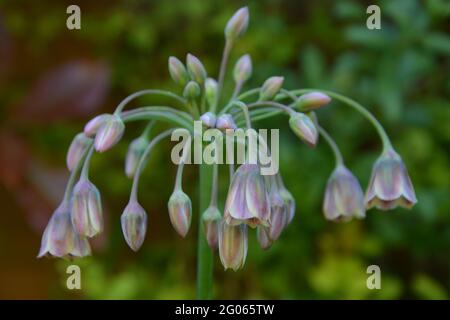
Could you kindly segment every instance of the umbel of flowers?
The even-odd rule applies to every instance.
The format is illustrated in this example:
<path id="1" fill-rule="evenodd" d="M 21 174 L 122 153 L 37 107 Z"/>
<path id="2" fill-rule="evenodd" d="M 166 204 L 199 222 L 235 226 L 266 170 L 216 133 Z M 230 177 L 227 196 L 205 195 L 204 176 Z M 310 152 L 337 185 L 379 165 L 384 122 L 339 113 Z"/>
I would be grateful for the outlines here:
<path id="1" fill-rule="evenodd" d="M 147 228 L 148 218 L 144 208 L 139 204 L 138 193 L 139 179 L 154 146 L 171 135 L 179 127 L 192 132 L 194 120 L 201 120 L 205 127 L 218 129 L 223 132 L 244 127 L 249 128 L 258 120 L 284 114 L 289 117 L 288 123 L 293 132 L 309 147 L 316 147 L 319 134 L 331 148 L 336 161 L 336 166 L 327 183 L 323 203 L 324 218 L 333 221 L 346 221 L 364 218 L 366 210 L 375 207 L 382 210 L 389 210 L 398 206 L 411 208 L 417 201 L 407 170 L 400 156 L 394 149 L 384 129 L 371 113 L 355 101 L 336 93 L 315 89 L 288 90 L 283 88 L 283 76 L 271 76 L 260 87 L 241 92 L 252 73 L 252 61 L 248 53 L 237 59 L 233 69 L 234 91 L 230 97 L 225 98 L 222 93 L 231 49 L 247 30 L 249 19 L 249 10 L 245 7 L 238 10 L 227 23 L 225 30 L 225 47 L 217 79 L 210 77 L 200 59 L 188 53 L 184 63 L 174 56 L 168 59 L 169 75 L 179 87 L 180 93 L 151 89 L 139 91 L 125 98 L 112 114 L 101 114 L 89 121 L 82 132 L 75 136 L 67 155 L 67 167 L 71 173 L 63 199 L 51 218 L 44 232 L 38 257 L 46 256 L 65 257 L 81 257 L 92 254 L 88 240 L 103 231 L 103 222 L 100 192 L 89 179 L 89 163 L 94 152 L 102 153 L 110 149 L 120 141 L 128 124 L 137 121 L 147 122 L 141 135 L 130 144 L 126 158 L 125 173 L 132 181 L 131 195 L 121 217 L 122 230 L 126 242 L 132 250 L 137 251 L 143 244 Z M 199 231 L 213 251 L 217 249 L 224 268 L 236 270 L 244 266 L 248 248 L 248 231 L 256 230 L 260 247 L 267 249 L 279 238 L 286 227 L 293 222 L 296 209 L 295 200 L 284 184 L 281 175 L 261 176 L 259 164 L 244 163 L 237 168 L 230 166 L 229 187 L 224 208 L 218 208 L 218 164 L 214 164 L 211 177 L 212 188 L 207 190 L 201 188 L 200 193 L 209 193 L 210 205 L 198 216 L 204 229 Z M 382 152 L 374 164 L 369 185 L 364 193 L 357 179 L 345 165 L 341 153 L 331 136 L 320 126 L 315 110 L 330 103 L 332 99 L 361 113 L 376 129 L 382 141 Z M 175 231 L 184 238 L 189 232 L 193 215 L 191 200 L 182 187 L 184 160 L 178 166 L 173 193 L 168 202 L 168 214 Z M 124 107 L 131 101 L 143 95 L 163 95 L 172 101 L 171 106 L 148 106 L 124 111 Z M 173 127 L 156 135 L 151 135 L 153 124 L 158 121 L 166 122 Z M 199 263 L 203 263 L 204 250 L 199 250 Z"/>

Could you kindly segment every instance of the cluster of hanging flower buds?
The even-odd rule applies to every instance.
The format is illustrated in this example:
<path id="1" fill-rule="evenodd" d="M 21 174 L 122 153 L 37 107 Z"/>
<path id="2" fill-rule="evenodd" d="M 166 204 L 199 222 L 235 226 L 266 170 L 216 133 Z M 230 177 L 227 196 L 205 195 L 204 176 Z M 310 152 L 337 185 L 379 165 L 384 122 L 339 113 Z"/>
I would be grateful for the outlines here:
<path id="1" fill-rule="evenodd" d="M 174 57 L 169 58 L 169 72 L 172 79 L 182 90 L 182 95 L 162 90 L 142 90 L 131 95 L 121 102 L 113 114 L 101 114 L 87 123 L 83 132 L 75 136 L 67 155 L 67 166 L 71 173 L 63 200 L 52 216 L 44 232 L 39 257 L 46 255 L 61 257 L 82 257 L 91 253 L 88 239 L 99 234 L 103 228 L 102 206 L 99 192 L 89 179 L 89 164 L 94 151 L 101 153 L 110 149 L 121 140 L 127 122 L 144 121 L 148 123 L 143 133 L 130 144 L 125 165 L 126 175 L 133 180 L 130 199 L 121 217 L 122 232 L 128 245 L 136 252 L 142 245 L 147 231 L 147 214 L 138 201 L 138 190 L 139 178 L 151 151 L 156 144 L 173 133 L 176 128 L 183 128 L 192 132 L 194 120 L 200 120 L 205 127 L 232 131 L 244 126 L 250 128 L 253 122 L 283 113 L 289 115 L 289 126 L 298 137 L 310 147 L 315 147 L 320 134 L 330 146 L 336 159 L 336 166 L 327 183 L 323 204 L 324 218 L 334 221 L 348 221 L 353 218 L 364 219 L 366 209 L 376 207 L 382 210 L 392 209 L 398 206 L 410 208 L 417 202 L 413 187 L 404 164 L 394 149 L 385 131 L 373 115 L 355 101 L 335 93 L 313 89 L 283 90 L 283 77 L 270 77 L 259 87 L 242 93 L 241 89 L 252 74 L 251 57 L 247 54 L 238 59 L 233 70 L 234 92 L 227 102 L 221 97 L 228 60 L 232 46 L 246 31 L 249 19 L 248 9 L 244 7 L 238 10 L 229 21 L 225 29 L 226 42 L 218 80 L 209 77 L 201 61 L 191 53 L 187 55 L 186 64 Z M 210 205 L 201 215 L 206 240 L 212 249 L 218 249 L 223 267 L 236 270 L 244 266 L 248 245 L 248 228 L 256 229 L 258 242 L 263 249 L 269 248 L 293 220 L 296 209 L 295 200 L 284 184 L 280 173 L 264 176 L 260 173 L 260 165 L 244 162 L 236 170 L 230 165 L 230 184 L 223 212 L 218 208 L 218 165 L 214 164 Z M 342 155 L 333 139 L 318 123 L 315 110 L 330 103 L 332 99 L 353 108 L 367 118 L 375 127 L 383 143 L 383 151 L 373 167 L 372 175 L 365 196 L 357 179 L 344 164 Z M 171 223 L 178 234 L 185 238 L 190 228 L 192 217 L 192 206 L 190 198 L 182 189 L 182 175 L 185 161 L 181 161 L 178 166 L 174 190 L 168 202 L 168 211 Z M 181 105 L 187 111 L 165 106 L 147 106 L 128 111 L 122 110 L 130 101 L 144 95 L 161 95 L 171 99 L 175 105 Z M 164 121 L 172 124 L 173 128 L 151 137 L 151 131 L 155 121 Z"/>

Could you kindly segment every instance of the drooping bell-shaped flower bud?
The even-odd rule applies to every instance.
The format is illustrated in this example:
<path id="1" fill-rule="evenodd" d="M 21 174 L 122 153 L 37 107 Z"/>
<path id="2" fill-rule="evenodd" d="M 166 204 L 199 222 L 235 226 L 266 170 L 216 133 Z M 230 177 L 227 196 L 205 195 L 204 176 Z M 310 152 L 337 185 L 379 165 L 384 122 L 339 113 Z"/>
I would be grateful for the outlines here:
<path id="1" fill-rule="evenodd" d="M 120 117 L 116 115 L 112 115 L 107 121 L 100 126 L 96 135 L 94 144 L 95 148 L 98 152 L 103 152 L 111 148 L 120 141 L 123 135 L 125 128 L 124 124 Z"/>
<path id="2" fill-rule="evenodd" d="M 267 250 L 268 249 L 272 246 L 273 242 L 270 238 L 269 235 L 269 230 L 267 227 L 259 226 L 257 228 L 257 239 L 260 246 L 263 250 Z"/>
<path id="3" fill-rule="evenodd" d="M 268 101 L 273 99 L 278 93 L 282 87 L 284 81 L 284 77 L 278 76 L 275 76 L 271 77 L 266 80 L 261 88 L 260 93 L 259 100 L 264 101 Z"/>
<path id="4" fill-rule="evenodd" d="M 93 140 L 92 139 L 87 137 L 84 133 L 80 133 L 76 135 L 72 141 L 67 154 L 66 161 L 69 171 L 72 171 L 77 165 L 83 156 L 85 152 L 92 142 Z"/>
<path id="5" fill-rule="evenodd" d="M 86 238 L 77 234 L 74 229 L 71 222 L 70 206 L 68 202 L 64 201 L 54 212 L 44 232 L 38 257 L 49 256 L 64 258 L 77 257 L 83 257 L 91 254 L 91 250 L 88 242 Z"/>
<path id="6" fill-rule="evenodd" d="M 88 137 L 94 137 L 101 126 L 113 116 L 110 114 L 102 114 L 97 116 L 92 119 L 85 125 L 84 130 L 84 134 Z"/>
<path id="7" fill-rule="evenodd" d="M 192 80 L 196 82 L 201 86 L 203 86 L 207 77 L 207 73 L 205 68 L 202 63 L 198 58 L 191 54 L 187 54 L 187 70 L 189 75 Z"/>
<path id="8" fill-rule="evenodd" d="M 200 118 L 200 119 L 205 126 L 210 128 L 214 128 L 216 124 L 216 116 L 214 113 L 210 112 L 205 112 Z"/>
<path id="9" fill-rule="evenodd" d="M 168 61 L 169 72 L 172 79 L 175 83 L 183 87 L 186 85 L 189 80 L 189 76 L 187 71 L 184 65 L 178 58 L 171 56 Z"/>
<path id="10" fill-rule="evenodd" d="M 221 215 L 217 207 L 211 206 L 203 213 L 202 218 L 203 225 L 207 241 L 211 249 L 217 249 L 218 245 L 218 239 L 219 225 L 222 219 Z"/>
<path id="11" fill-rule="evenodd" d="M 144 136 L 140 136 L 132 141 L 129 146 L 126 157 L 125 166 L 125 172 L 128 178 L 133 178 L 137 169 L 142 156 L 145 150 L 149 143 L 148 137 Z"/>
<path id="12" fill-rule="evenodd" d="M 344 166 L 340 164 L 332 173 L 327 183 L 323 206 L 324 215 L 327 220 L 336 221 L 349 221 L 354 217 L 360 219 L 364 218 L 365 216 L 364 198 L 362 189 L 356 177 Z"/>
<path id="13" fill-rule="evenodd" d="M 326 105 L 331 101 L 331 98 L 327 95 L 323 93 L 319 92 L 310 92 L 299 97 L 295 103 L 295 108 L 302 112 L 306 112 L 314 110 Z"/>
<path id="14" fill-rule="evenodd" d="M 77 183 L 74 188 L 72 199 L 72 205 L 71 218 L 72 224 L 77 234 L 88 237 L 92 237 L 100 233 L 103 229 L 103 221 L 101 200 L 99 191 L 94 184 L 92 184 L 87 178 L 81 178 Z"/>
<path id="15" fill-rule="evenodd" d="M 406 167 L 401 158 L 392 148 L 382 154 L 375 163 L 372 170 L 372 175 L 367 189 L 365 198 L 366 208 L 369 209 L 373 207 L 383 210 L 388 210 L 399 206 L 410 209 L 417 203 L 417 200 L 413 186 L 407 171 Z"/>
<path id="16" fill-rule="evenodd" d="M 302 113 L 297 112 L 292 114 L 289 120 L 289 124 L 294 133 L 308 145 L 308 146 L 313 147 L 316 145 L 318 138 L 318 131 L 313 121 L 306 115 Z"/>
<path id="17" fill-rule="evenodd" d="M 246 31 L 248 27 L 249 19 L 249 12 L 247 7 L 243 7 L 234 13 L 234 14 L 229 20 L 226 26 L 225 31 L 225 38 L 230 41 L 233 41 L 242 36 Z"/>
<path id="18" fill-rule="evenodd" d="M 243 164 L 238 168 L 233 177 L 228 193 L 225 205 L 224 218 L 227 223 L 231 225 L 247 224 L 253 228 L 259 225 L 270 226 L 270 206 L 269 197 L 264 178 L 260 172 L 259 166 L 255 164 Z"/>
<path id="19" fill-rule="evenodd" d="M 233 118 L 230 114 L 223 114 L 217 118 L 216 124 L 216 128 L 222 130 L 231 129 L 235 130 L 237 127 Z"/>
<path id="20" fill-rule="evenodd" d="M 273 241 L 277 240 L 281 234 L 287 224 L 287 212 L 284 200 L 279 193 L 277 187 L 273 186 L 272 187 L 269 195 L 270 199 L 270 224 L 268 237 Z"/>
<path id="21" fill-rule="evenodd" d="M 218 92 L 218 84 L 216 80 L 212 78 L 207 78 L 205 84 L 205 97 L 207 102 L 210 107 L 214 106 L 217 104 Z"/>
<path id="22" fill-rule="evenodd" d="M 168 205 L 169 216 L 171 221 L 172 225 L 179 235 L 185 237 L 189 230 L 191 224 L 192 212 L 192 206 L 190 198 L 180 189 L 173 192 L 169 200 Z"/>
<path id="23" fill-rule="evenodd" d="M 287 213 L 287 224 L 291 223 L 295 215 L 296 207 L 296 203 L 294 198 L 290 192 L 283 186 L 279 188 L 279 193 L 282 198 L 284 201 L 286 207 Z"/>
<path id="24" fill-rule="evenodd" d="M 243 224 L 235 226 L 232 226 L 223 221 L 219 225 L 219 253 L 222 264 L 226 271 L 226 269 L 230 268 L 236 271 L 244 266 L 247 254 L 248 247 L 248 243 L 247 226 Z"/>
<path id="25" fill-rule="evenodd" d="M 201 90 L 199 84 L 194 81 L 189 81 L 185 87 L 183 92 L 183 96 L 187 99 L 189 100 L 193 100 L 199 97 L 201 93 Z"/>
<path id="26" fill-rule="evenodd" d="M 251 55 L 246 54 L 241 57 L 236 63 L 234 69 L 233 75 L 235 83 L 243 83 L 247 81 L 251 76 L 252 72 L 252 62 L 250 56 Z"/>
<path id="27" fill-rule="evenodd" d="M 138 251 L 142 245 L 145 238 L 147 227 L 147 215 L 145 211 L 139 203 L 135 200 L 131 199 L 127 205 L 124 211 L 121 216 L 121 221 L 122 231 L 125 239 L 130 248 L 134 251 Z"/>

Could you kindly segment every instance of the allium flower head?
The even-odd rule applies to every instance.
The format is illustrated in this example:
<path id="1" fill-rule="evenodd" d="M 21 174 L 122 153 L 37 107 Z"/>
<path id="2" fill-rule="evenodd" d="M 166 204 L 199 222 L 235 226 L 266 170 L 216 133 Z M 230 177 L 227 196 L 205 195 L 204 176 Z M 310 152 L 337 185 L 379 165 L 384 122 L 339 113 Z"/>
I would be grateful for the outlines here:
<path id="1" fill-rule="evenodd" d="M 102 208 L 100 194 L 96 186 L 87 179 L 81 178 L 75 186 L 74 189 L 72 199 L 72 205 L 71 218 L 72 224 L 76 232 L 80 235 L 88 237 L 92 237 L 103 231 L 103 223 Z"/>
<path id="2" fill-rule="evenodd" d="M 214 113 L 210 112 L 207 112 L 202 115 L 201 115 L 200 119 L 205 126 L 210 128 L 214 128 L 216 124 L 216 116 Z"/>
<path id="3" fill-rule="evenodd" d="M 289 120 L 289 124 L 294 133 L 308 145 L 308 146 L 313 147 L 316 145 L 318 138 L 318 131 L 313 121 L 306 115 L 302 113 L 298 112 L 291 115 Z"/>
<path id="4" fill-rule="evenodd" d="M 85 152 L 93 140 L 85 135 L 84 133 L 78 133 L 72 141 L 67 154 L 66 160 L 69 171 L 72 171 L 76 166 L 79 162 L 83 156 Z"/>
<path id="5" fill-rule="evenodd" d="M 216 128 L 219 129 L 223 130 L 230 129 L 236 129 L 237 127 L 233 118 L 230 114 L 223 114 L 217 118 L 216 124 Z"/>
<path id="6" fill-rule="evenodd" d="M 266 226 L 270 226 L 270 206 L 269 197 L 264 178 L 260 173 L 259 166 L 255 164 L 243 164 L 238 168 L 233 177 L 228 193 L 225 205 L 224 220 L 231 225 L 238 225 L 244 223 L 252 227 L 262 224 Z"/>
<path id="7" fill-rule="evenodd" d="M 188 195 L 181 190 L 175 190 L 171 196 L 168 203 L 168 208 L 170 220 L 172 225 L 179 235 L 185 237 L 189 230 L 191 224 L 192 212 L 192 206 L 191 201 Z"/>
<path id="8" fill-rule="evenodd" d="M 218 237 L 219 225 L 222 219 L 221 215 L 218 209 L 214 206 L 210 206 L 202 215 L 202 220 L 208 245 L 213 249 L 217 249 L 218 245 Z"/>
<path id="9" fill-rule="evenodd" d="M 295 103 L 295 107 L 300 111 L 305 112 L 314 110 L 328 104 L 331 100 L 331 98 L 327 95 L 323 93 L 319 92 L 310 92 L 299 97 Z"/>
<path id="10" fill-rule="evenodd" d="M 99 128 L 96 134 L 94 143 L 95 149 L 99 152 L 103 152 L 111 148 L 120 141 L 124 132 L 125 128 L 124 123 L 118 115 L 113 115 L 103 123 Z"/>
<path id="11" fill-rule="evenodd" d="M 122 231 L 124 235 L 126 241 L 130 248 L 135 251 L 138 251 L 142 245 L 145 238 L 147 227 L 147 215 L 145 211 L 139 203 L 135 200 L 131 199 L 121 216 L 121 221 Z"/>
<path id="12" fill-rule="evenodd" d="M 90 246 L 86 238 L 77 234 L 72 226 L 70 212 L 70 204 L 64 201 L 54 212 L 44 232 L 39 253 L 38 258 L 45 256 L 50 256 L 62 258 L 83 257 L 91 254 Z"/>
<path id="13" fill-rule="evenodd" d="M 329 179 L 327 185 L 323 205 L 323 209 L 326 220 L 339 221 L 347 221 L 354 217 L 361 219 L 365 217 L 364 197 L 363 192 L 359 183 L 355 176 L 344 166 L 340 165 L 334 170 Z"/>
<path id="14" fill-rule="evenodd" d="M 367 209 L 368 208 L 376 207 L 382 210 L 388 210 L 399 206 L 410 209 L 417 201 L 414 189 L 406 168 L 401 158 L 394 150 L 390 149 L 382 154 L 375 163 L 373 167 L 372 174 L 366 193 L 365 200 Z"/>
<path id="15" fill-rule="evenodd" d="M 248 244 L 247 226 L 242 224 L 241 225 L 233 226 L 228 224 L 224 221 L 222 221 L 219 226 L 219 253 L 222 264 L 226 271 L 226 269 L 230 268 L 236 271 L 244 266 L 247 254 Z"/>

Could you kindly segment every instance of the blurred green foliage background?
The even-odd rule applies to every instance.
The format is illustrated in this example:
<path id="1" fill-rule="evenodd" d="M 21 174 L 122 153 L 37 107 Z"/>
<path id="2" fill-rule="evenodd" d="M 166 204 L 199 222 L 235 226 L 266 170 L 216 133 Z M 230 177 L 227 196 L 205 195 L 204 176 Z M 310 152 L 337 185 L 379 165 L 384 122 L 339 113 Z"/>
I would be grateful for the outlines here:
<path id="1" fill-rule="evenodd" d="M 223 28 L 228 18 L 242 5 L 249 5 L 251 18 L 249 30 L 233 52 L 232 63 L 243 53 L 252 55 L 254 74 L 247 88 L 259 86 L 270 75 L 286 76 L 286 89 L 316 87 L 346 94 L 369 108 L 383 123 L 406 164 L 415 187 L 419 202 L 413 210 L 369 211 L 366 220 L 337 225 L 324 220 L 321 207 L 326 181 L 333 167 L 333 156 L 323 143 L 314 150 L 308 149 L 287 129 L 287 118 L 281 117 L 259 123 L 264 128 L 281 128 L 281 170 L 286 184 L 297 200 L 297 214 L 293 222 L 269 251 L 261 251 L 251 231 L 247 263 L 243 270 L 225 272 L 216 255 L 214 297 L 228 299 L 251 298 L 324 299 L 448 299 L 450 295 L 450 59 L 450 2 L 443 0 L 401 0 L 375 1 L 381 8 L 382 30 L 366 29 L 366 7 L 374 1 L 284 1 L 278 0 L 228 1 L 184 0 L 174 1 L 48 1 L 0 1 L 0 240 L 0 298 L 174 299 L 195 298 L 196 247 L 196 222 L 184 240 L 172 230 L 167 214 L 166 203 L 173 187 L 175 169 L 170 162 L 170 144 L 161 144 L 150 161 L 142 181 L 141 200 L 149 215 L 149 228 L 143 248 L 137 253 L 130 252 L 121 234 L 119 217 L 126 203 L 131 184 L 123 172 L 125 141 L 106 154 L 94 156 L 91 179 L 101 190 L 107 217 L 106 234 L 94 242 L 94 257 L 74 262 L 82 266 L 82 291 L 67 291 L 65 268 L 70 262 L 54 260 L 36 260 L 42 230 L 60 198 L 66 178 L 65 153 L 72 138 L 92 115 L 112 111 L 119 101 L 132 92 L 145 88 L 176 89 L 169 79 L 166 61 L 171 54 L 183 59 L 189 51 L 204 61 L 210 75 L 217 75 L 223 44 Z M 318 112 L 322 125 L 330 131 L 343 151 L 347 164 L 366 187 L 372 164 L 380 152 L 380 142 L 374 130 L 360 115 L 336 102 Z M 66 7 L 76 2 L 81 8 L 81 30 L 67 30 L 66 25 Z M 379 265 L 382 273 L 382 290 L 368 290 L 366 268 L 373 264 Z M 185 176 L 185 186 L 197 207 L 196 168 L 189 168 Z M 133 139 L 143 127 L 134 123 L 126 133 L 125 142 Z M 221 180 L 221 198 L 225 198 L 227 181 Z M 135 106 L 159 100 L 141 99 Z"/>

